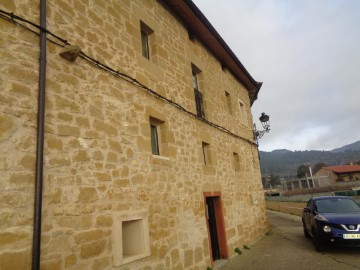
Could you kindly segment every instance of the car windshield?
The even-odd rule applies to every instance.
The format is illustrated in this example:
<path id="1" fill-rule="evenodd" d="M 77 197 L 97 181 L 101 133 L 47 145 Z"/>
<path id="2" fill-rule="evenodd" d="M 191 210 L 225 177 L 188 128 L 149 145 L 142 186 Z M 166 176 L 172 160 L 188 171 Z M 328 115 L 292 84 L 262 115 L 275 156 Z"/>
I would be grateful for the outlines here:
<path id="1" fill-rule="evenodd" d="M 354 201 L 350 199 L 338 198 L 330 198 L 328 199 L 324 199 L 315 201 L 316 208 L 318 212 L 323 213 L 347 213 L 360 212 L 360 208 L 358 204 Z"/>

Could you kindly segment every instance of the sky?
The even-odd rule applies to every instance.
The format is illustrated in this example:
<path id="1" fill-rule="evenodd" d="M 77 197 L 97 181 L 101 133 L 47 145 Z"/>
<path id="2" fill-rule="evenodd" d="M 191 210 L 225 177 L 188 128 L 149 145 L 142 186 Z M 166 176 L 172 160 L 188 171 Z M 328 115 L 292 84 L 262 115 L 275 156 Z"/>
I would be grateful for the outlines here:
<path id="1" fill-rule="evenodd" d="M 270 151 L 277 149 L 300 150 L 331 150 L 360 140 L 360 0 L 192 0 L 206 17 L 256 81 L 264 83 L 252 108 L 253 119 L 259 130 L 262 126 L 258 119 L 263 111 L 270 116 L 271 131 L 263 136 L 259 141 L 259 150 Z"/>

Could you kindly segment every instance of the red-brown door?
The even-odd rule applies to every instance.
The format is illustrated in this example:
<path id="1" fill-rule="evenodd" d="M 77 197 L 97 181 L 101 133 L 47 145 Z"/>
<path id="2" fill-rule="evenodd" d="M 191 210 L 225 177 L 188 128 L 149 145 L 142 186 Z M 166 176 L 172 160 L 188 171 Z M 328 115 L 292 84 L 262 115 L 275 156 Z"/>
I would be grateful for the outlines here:
<path id="1" fill-rule="evenodd" d="M 204 193 L 204 199 L 206 214 L 205 212 L 208 231 L 208 237 L 209 241 L 210 253 L 212 261 L 215 261 L 221 259 L 228 259 L 228 251 L 224 221 L 221 198 L 221 192 L 213 192 L 211 193 Z"/>

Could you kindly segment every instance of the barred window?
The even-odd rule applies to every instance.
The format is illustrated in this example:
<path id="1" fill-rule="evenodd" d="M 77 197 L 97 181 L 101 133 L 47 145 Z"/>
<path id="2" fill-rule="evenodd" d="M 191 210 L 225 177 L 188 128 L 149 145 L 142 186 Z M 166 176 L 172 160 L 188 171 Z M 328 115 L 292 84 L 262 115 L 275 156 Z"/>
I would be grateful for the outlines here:
<path id="1" fill-rule="evenodd" d="M 205 118 L 205 114 L 203 100 L 203 94 L 200 92 L 199 87 L 198 78 L 201 71 L 196 67 L 197 66 L 192 65 L 192 77 L 194 92 L 196 108 L 196 112 L 197 116 L 201 118 Z"/>

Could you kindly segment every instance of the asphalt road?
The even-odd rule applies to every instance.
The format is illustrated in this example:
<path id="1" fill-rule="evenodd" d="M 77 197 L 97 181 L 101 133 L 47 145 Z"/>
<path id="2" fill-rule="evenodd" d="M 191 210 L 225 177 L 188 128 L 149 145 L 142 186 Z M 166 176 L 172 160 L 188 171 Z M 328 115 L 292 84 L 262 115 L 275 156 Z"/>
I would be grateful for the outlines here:
<path id="1" fill-rule="evenodd" d="M 221 270 L 308 270 L 351 270 L 360 269 L 360 247 L 330 247 L 324 252 L 316 252 L 311 241 L 304 237 L 302 227 L 301 218 L 280 213 L 268 211 L 268 217 L 272 228 L 270 234 L 265 236 L 252 246 L 250 250 L 242 250 L 243 254 L 232 257 L 229 261 Z"/>

